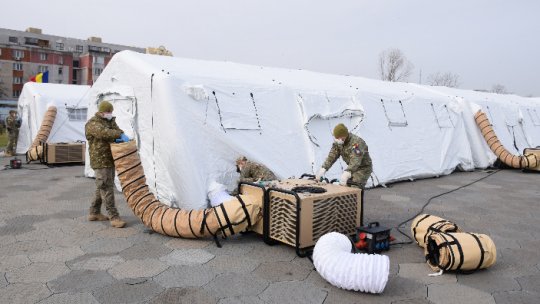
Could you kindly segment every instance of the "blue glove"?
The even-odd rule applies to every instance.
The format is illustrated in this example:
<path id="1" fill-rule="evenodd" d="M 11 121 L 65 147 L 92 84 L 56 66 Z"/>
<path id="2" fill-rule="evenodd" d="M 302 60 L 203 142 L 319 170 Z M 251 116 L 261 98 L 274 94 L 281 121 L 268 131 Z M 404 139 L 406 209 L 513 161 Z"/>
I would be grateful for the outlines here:
<path id="1" fill-rule="evenodd" d="M 120 137 L 121 138 L 116 139 L 115 142 L 117 143 L 128 142 L 130 140 L 128 136 L 123 133 L 122 133 Z"/>

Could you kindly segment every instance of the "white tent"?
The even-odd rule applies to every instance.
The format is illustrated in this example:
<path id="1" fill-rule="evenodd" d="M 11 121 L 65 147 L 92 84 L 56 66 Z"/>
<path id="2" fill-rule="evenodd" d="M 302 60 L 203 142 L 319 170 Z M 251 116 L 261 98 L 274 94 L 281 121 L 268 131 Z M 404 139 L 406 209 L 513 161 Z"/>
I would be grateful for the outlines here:
<path id="1" fill-rule="evenodd" d="M 25 153 L 30 147 L 39 130 L 45 113 L 49 106 L 56 106 L 57 110 L 56 119 L 50 133 L 48 141 L 52 143 L 67 142 L 86 141 L 84 133 L 84 127 L 86 120 L 87 112 L 87 106 L 84 96 L 88 91 L 90 87 L 85 85 L 73 85 L 42 83 L 28 82 L 24 86 L 18 101 L 18 112 L 22 122 L 19 134 L 17 146 L 17 153 Z"/>
<path id="2" fill-rule="evenodd" d="M 331 132 L 336 123 L 344 122 L 352 132 L 366 139 L 374 165 L 374 173 L 367 185 L 376 185 L 399 180 L 448 174 L 458 167 L 469 171 L 475 167 L 474 152 L 464 116 L 468 115 L 456 99 L 422 87 L 403 83 L 390 83 L 356 77 L 332 75 L 304 71 L 261 67 L 225 62 L 214 62 L 148 55 L 125 51 L 115 55 L 91 89 L 87 97 L 89 118 L 97 109 L 97 104 L 102 100 L 111 100 L 114 105 L 117 122 L 129 137 L 136 139 L 149 186 L 162 202 L 186 208 L 206 208 L 206 191 L 211 182 L 216 181 L 233 188 L 238 177 L 235 172 L 234 159 L 241 155 L 265 164 L 281 178 L 315 172 L 323 163 L 332 143 Z M 345 164 L 337 162 L 326 177 L 338 178 Z M 87 161 L 85 171 L 86 176 L 94 175 Z M 472 144 L 481 147 L 481 136 Z"/>
<path id="3" fill-rule="evenodd" d="M 511 94 L 498 94 L 486 92 L 470 91 L 444 87 L 428 87 L 431 89 L 449 97 L 453 97 L 457 100 L 462 100 L 469 108 L 474 116 L 475 111 L 481 110 L 486 113 L 498 137 L 505 148 L 511 153 L 518 155 L 522 155 L 524 149 L 532 147 L 540 146 L 540 99 L 531 98 L 527 98 Z M 484 150 L 488 152 L 490 164 L 494 162 L 495 156 L 488 148 L 483 140 Z M 481 133 L 473 129 L 477 138 L 482 138 Z"/>

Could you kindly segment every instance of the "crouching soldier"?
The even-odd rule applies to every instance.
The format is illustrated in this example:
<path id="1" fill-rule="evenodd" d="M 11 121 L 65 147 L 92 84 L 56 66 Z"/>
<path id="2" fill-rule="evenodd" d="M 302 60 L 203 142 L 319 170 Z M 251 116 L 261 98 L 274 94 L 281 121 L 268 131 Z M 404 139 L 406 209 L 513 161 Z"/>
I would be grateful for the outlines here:
<path id="1" fill-rule="evenodd" d="M 99 104 L 97 113 L 86 123 L 85 132 L 89 145 L 90 166 L 94 170 L 95 174 L 96 188 L 95 195 L 90 207 L 88 221 L 105 221 L 109 220 L 112 227 L 121 228 L 125 226 L 126 222 L 122 221 L 115 205 L 114 196 L 114 182 L 115 172 L 114 163 L 110 147 L 110 143 L 130 140 L 116 124 L 115 119 L 112 115 L 113 107 L 109 101 L 104 101 Z M 101 214 L 101 206 L 103 202 L 110 217 Z"/>
<path id="2" fill-rule="evenodd" d="M 341 156 L 348 166 L 342 173 L 339 183 L 344 186 L 347 185 L 347 181 L 351 180 L 354 184 L 353 186 L 363 189 L 372 172 L 372 161 L 369 154 L 368 147 L 364 140 L 357 136 L 349 132 L 344 124 L 337 124 L 333 131 L 334 142 L 326 160 L 316 175 L 316 179 L 319 180 L 332 166 L 337 160 Z"/>
<path id="3" fill-rule="evenodd" d="M 277 178 L 273 172 L 265 166 L 261 164 L 247 160 L 246 156 L 240 156 L 236 161 L 237 172 L 240 173 L 240 177 L 239 182 L 251 182 L 266 181 L 277 180 Z"/>
<path id="4" fill-rule="evenodd" d="M 254 183 L 264 181 L 270 181 L 278 179 L 272 171 L 265 166 L 261 164 L 247 160 L 246 156 L 240 156 L 236 161 L 236 165 L 237 171 L 240 175 L 239 182 L 247 182 Z M 239 191 L 237 187 L 232 193 L 232 195 L 237 195 Z"/>

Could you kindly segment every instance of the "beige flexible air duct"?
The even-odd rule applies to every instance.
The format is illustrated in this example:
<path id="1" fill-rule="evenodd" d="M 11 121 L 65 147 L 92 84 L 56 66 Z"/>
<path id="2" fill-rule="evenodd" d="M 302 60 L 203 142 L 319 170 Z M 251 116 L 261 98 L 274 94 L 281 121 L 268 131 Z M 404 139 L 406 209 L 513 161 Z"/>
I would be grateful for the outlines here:
<path id="1" fill-rule="evenodd" d="M 261 218 L 262 198 L 250 195 L 240 195 L 215 207 L 199 210 L 187 210 L 170 207 L 160 202 L 148 188 L 135 141 L 125 143 L 111 144 L 111 149 L 119 179 L 128 205 L 133 211 L 136 216 L 140 218 L 145 225 L 158 233 L 170 236 L 186 238 L 195 238 L 221 235 L 226 236 L 240 232 L 250 228 Z"/>
<path id="2" fill-rule="evenodd" d="M 462 232 L 456 224 L 452 222 L 436 216 L 427 214 L 421 214 L 416 217 L 413 221 L 411 225 L 411 233 L 417 243 L 420 247 L 424 248 L 428 237 L 432 234 L 438 232 Z"/>
<path id="3" fill-rule="evenodd" d="M 505 164 L 514 168 L 521 169 L 525 169 L 538 167 L 540 161 L 538 157 L 533 154 L 527 154 L 527 153 L 523 156 L 514 155 L 504 148 L 502 144 L 499 140 L 492 127 L 486 114 L 482 111 L 478 111 L 475 115 L 475 119 L 476 123 L 480 129 L 482 134 L 486 141 L 488 145 L 495 155 Z"/>
<path id="4" fill-rule="evenodd" d="M 56 106 L 50 106 L 47 110 L 42 121 L 40 128 L 37 135 L 35 137 L 31 146 L 26 153 L 27 162 L 29 162 L 42 159 L 43 153 L 43 149 L 41 144 L 47 141 L 56 118 L 57 110 Z"/>
<path id="5" fill-rule="evenodd" d="M 434 271 L 474 271 L 492 266 L 496 261 L 496 248 L 494 243 L 490 237 L 484 234 L 459 232 L 457 233 L 434 233 L 428 237 L 424 251 L 427 263 Z"/>

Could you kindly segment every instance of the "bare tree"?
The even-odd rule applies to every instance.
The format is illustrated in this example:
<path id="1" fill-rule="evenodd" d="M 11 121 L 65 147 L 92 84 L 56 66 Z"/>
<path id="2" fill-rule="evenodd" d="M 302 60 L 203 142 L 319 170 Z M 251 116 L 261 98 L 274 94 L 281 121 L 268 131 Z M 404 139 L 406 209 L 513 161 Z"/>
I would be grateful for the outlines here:
<path id="1" fill-rule="evenodd" d="M 459 75 L 458 75 L 451 72 L 440 73 L 442 72 L 437 72 L 428 76 L 428 83 L 433 86 L 443 86 L 455 88 L 459 86 Z"/>
<path id="2" fill-rule="evenodd" d="M 508 93 L 504 85 L 498 84 L 494 84 L 492 87 L 491 92 L 499 94 L 506 94 Z"/>
<path id="3" fill-rule="evenodd" d="M 401 50 L 396 48 L 392 48 L 384 51 L 379 54 L 379 70 L 381 79 L 385 81 L 390 81 L 394 82 L 401 81 L 406 81 L 411 74 L 412 70 L 414 66 L 406 57 Z"/>

